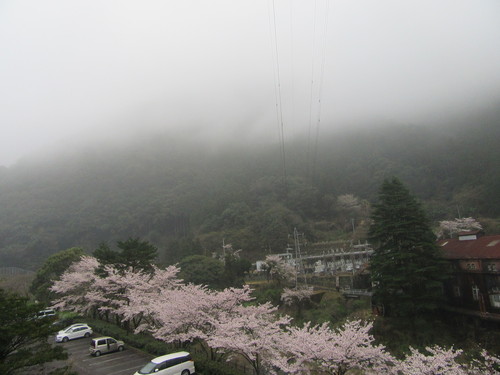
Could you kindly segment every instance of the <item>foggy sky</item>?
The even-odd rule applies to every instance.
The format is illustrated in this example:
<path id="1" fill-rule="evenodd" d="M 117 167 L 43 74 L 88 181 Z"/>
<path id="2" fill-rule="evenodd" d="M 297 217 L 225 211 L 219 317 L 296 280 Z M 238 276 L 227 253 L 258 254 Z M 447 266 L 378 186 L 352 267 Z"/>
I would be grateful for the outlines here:
<path id="1" fill-rule="evenodd" d="M 308 133 L 318 127 L 321 132 L 354 124 L 387 121 L 405 123 L 420 123 L 500 102 L 500 2 L 496 0 L 257 0 L 165 0 L 161 1 L 99 0 L 2 0 L 0 6 L 0 165 L 11 165 L 23 155 L 63 144 L 67 139 L 100 140 L 160 129 L 174 129 L 213 141 L 230 142 L 237 138 L 253 139 L 259 135 L 278 142 L 281 123 L 285 137 Z"/>

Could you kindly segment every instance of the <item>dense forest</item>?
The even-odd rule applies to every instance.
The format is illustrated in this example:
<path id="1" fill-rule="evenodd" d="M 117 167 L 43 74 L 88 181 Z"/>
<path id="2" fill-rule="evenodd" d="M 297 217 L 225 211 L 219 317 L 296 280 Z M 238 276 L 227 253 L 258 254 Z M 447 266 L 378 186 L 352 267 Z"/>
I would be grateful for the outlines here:
<path id="1" fill-rule="evenodd" d="M 497 170 L 500 163 L 500 111 L 490 111 L 452 123 L 438 126 L 408 125 L 380 125 L 321 134 L 317 142 L 300 137 L 286 140 L 284 150 L 276 143 L 246 144 L 242 139 L 218 147 L 168 134 L 144 135 L 134 141 L 107 144 L 102 142 L 80 147 L 67 146 L 65 151 L 53 152 L 51 157 L 27 158 L 8 168 L 0 168 L 0 264 L 35 269 L 51 254 L 77 245 L 90 253 L 103 242 L 111 244 L 130 237 L 141 237 L 159 247 L 160 261 L 164 264 L 172 264 L 189 255 L 210 254 L 230 242 L 245 257 L 253 261 L 267 253 L 284 251 L 295 227 L 311 242 L 351 237 L 354 228 L 366 226 L 370 207 L 384 178 L 398 176 L 423 203 L 432 221 L 471 216 L 476 217 L 487 231 L 498 231 L 500 214 L 500 175 Z M 339 203 L 340 196 L 352 197 L 351 207 Z"/>

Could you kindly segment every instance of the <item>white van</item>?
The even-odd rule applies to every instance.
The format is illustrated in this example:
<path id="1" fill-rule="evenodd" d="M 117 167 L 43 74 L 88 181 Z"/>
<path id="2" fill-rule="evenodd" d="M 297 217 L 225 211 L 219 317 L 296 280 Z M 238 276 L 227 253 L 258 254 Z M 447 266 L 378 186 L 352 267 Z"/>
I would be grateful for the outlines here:
<path id="1" fill-rule="evenodd" d="M 155 358 L 134 374 L 135 375 L 153 374 L 162 375 L 190 375 L 195 373 L 195 366 L 190 353 L 184 351 L 170 354 Z"/>

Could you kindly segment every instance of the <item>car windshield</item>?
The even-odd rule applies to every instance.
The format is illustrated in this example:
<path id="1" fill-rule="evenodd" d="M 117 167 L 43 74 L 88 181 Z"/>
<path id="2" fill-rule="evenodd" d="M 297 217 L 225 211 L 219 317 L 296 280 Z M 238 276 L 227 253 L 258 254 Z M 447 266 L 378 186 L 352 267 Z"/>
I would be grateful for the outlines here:
<path id="1" fill-rule="evenodd" d="M 157 365 L 153 362 L 150 362 L 147 364 L 140 370 L 139 371 L 140 374 L 150 374 L 153 372 Z"/>

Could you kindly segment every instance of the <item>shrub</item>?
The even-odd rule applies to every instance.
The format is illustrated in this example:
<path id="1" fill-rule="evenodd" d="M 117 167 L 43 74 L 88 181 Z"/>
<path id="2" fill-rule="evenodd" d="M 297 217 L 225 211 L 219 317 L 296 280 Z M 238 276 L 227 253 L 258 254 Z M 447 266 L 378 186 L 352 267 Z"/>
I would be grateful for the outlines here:
<path id="1" fill-rule="evenodd" d="M 163 355 L 169 352 L 171 348 L 172 347 L 163 342 L 156 340 L 154 340 L 154 341 L 146 343 L 144 349 L 149 353 L 155 355 Z"/>
<path id="2" fill-rule="evenodd" d="M 232 368 L 226 363 L 210 361 L 205 359 L 201 359 L 194 357 L 197 374 L 210 375 L 241 375 L 242 372 Z"/>
<path id="3" fill-rule="evenodd" d="M 265 285 L 253 291 L 252 295 L 255 299 L 255 303 L 261 304 L 266 302 L 270 302 L 274 305 L 279 305 L 281 301 L 282 288 L 277 288 L 271 285 Z"/>

